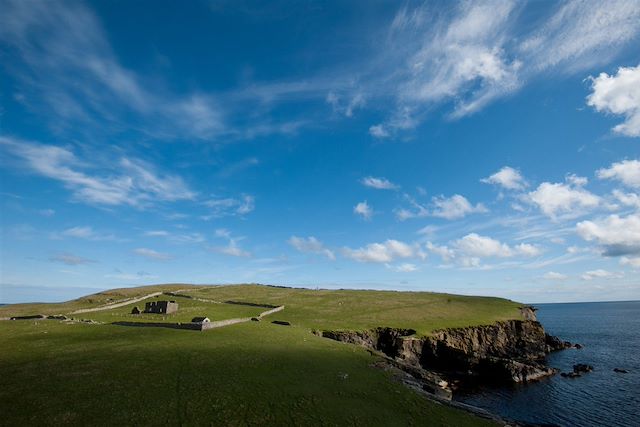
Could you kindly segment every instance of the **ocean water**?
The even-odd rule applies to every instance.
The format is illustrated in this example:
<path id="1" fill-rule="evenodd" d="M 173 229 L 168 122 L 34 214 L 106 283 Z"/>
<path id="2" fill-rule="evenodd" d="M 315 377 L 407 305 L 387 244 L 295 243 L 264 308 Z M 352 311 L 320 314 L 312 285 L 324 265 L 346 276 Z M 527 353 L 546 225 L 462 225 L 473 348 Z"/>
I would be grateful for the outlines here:
<path id="1" fill-rule="evenodd" d="M 548 333 L 584 346 L 582 350 L 570 349 L 553 353 L 547 357 L 547 364 L 568 373 L 576 363 L 586 363 L 594 366 L 594 371 L 576 379 L 564 378 L 559 375 L 530 384 L 505 388 L 484 388 L 455 398 L 460 401 L 483 408 L 509 419 L 536 424 L 547 424 L 565 426 L 640 426 L 640 301 L 624 302 L 555 304 L 537 304 L 538 318 Z M 614 368 L 627 369 L 628 373 L 615 373 Z"/>

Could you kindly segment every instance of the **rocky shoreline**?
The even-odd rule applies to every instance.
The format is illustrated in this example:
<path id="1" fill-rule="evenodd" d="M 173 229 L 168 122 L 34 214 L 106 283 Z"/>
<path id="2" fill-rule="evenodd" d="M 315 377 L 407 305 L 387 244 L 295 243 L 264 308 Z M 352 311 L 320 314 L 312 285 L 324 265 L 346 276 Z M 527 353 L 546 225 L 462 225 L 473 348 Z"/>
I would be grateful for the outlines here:
<path id="1" fill-rule="evenodd" d="M 544 361 L 546 355 L 550 352 L 578 346 L 546 334 L 541 324 L 536 320 L 534 308 L 524 306 L 521 310 L 523 320 L 501 321 L 491 325 L 477 326 L 439 330 L 426 337 L 417 337 L 414 330 L 385 327 L 362 331 L 315 331 L 318 335 L 335 340 L 364 346 L 371 351 L 384 356 L 386 363 L 403 371 L 420 384 L 423 390 L 440 398 L 451 400 L 455 390 L 463 386 L 475 384 L 507 384 L 531 382 L 558 373 L 556 369 L 545 366 Z"/>

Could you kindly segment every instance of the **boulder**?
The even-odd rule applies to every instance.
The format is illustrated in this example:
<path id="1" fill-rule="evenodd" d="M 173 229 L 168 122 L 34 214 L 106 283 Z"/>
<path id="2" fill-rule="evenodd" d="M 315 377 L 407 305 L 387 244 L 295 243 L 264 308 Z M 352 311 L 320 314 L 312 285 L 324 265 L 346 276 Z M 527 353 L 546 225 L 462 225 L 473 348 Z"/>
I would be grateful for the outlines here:
<path id="1" fill-rule="evenodd" d="M 581 377 L 581 374 L 580 374 L 576 372 L 572 372 L 564 373 L 564 372 L 560 374 L 562 375 L 560 376 L 568 378 L 574 378 Z"/>
<path id="2" fill-rule="evenodd" d="M 253 317 L 252 316 L 251 321 L 258 322 L 261 320 L 257 317 Z"/>
<path id="3" fill-rule="evenodd" d="M 628 370 L 623 369 L 619 368 L 614 368 L 613 371 L 619 373 L 628 373 Z"/>
<path id="4" fill-rule="evenodd" d="M 593 366 L 586 364 L 584 364 L 580 363 L 573 366 L 573 371 L 576 373 L 586 373 L 591 372 L 594 370 Z"/>

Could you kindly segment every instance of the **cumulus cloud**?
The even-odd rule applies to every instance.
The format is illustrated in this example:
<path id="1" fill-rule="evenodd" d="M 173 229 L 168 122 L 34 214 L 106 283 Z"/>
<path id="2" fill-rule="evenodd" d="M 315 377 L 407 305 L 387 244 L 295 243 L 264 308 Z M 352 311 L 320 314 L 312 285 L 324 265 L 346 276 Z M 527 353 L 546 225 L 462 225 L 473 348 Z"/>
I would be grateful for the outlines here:
<path id="1" fill-rule="evenodd" d="M 96 241 L 116 240 L 116 237 L 112 234 L 106 234 L 95 231 L 92 227 L 88 226 L 77 226 L 66 229 L 59 233 L 54 233 L 51 237 L 55 239 L 68 237 Z"/>
<path id="2" fill-rule="evenodd" d="M 312 236 L 305 238 L 296 236 L 292 236 L 288 241 L 290 245 L 300 252 L 317 254 L 325 256 L 331 260 L 335 260 L 335 254 L 330 250 L 324 247 L 323 243 L 316 238 Z"/>
<path id="3" fill-rule="evenodd" d="M 481 179 L 481 182 L 500 186 L 508 190 L 522 190 L 528 185 L 518 170 L 517 170 L 508 166 L 505 166 L 497 172 L 484 179 Z"/>
<path id="4" fill-rule="evenodd" d="M 475 233 L 471 233 L 457 240 L 454 245 L 456 249 L 468 257 L 475 258 L 484 258 L 491 257 L 504 258 L 516 256 L 533 257 L 541 254 L 541 250 L 536 246 L 529 244 L 523 243 L 512 247 L 507 244 L 489 237 L 479 235 Z"/>
<path id="5" fill-rule="evenodd" d="M 601 179 L 611 179 L 619 181 L 627 186 L 640 189 L 640 160 L 625 160 L 620 162 L 614 163 L 608 168 L 599 169 L 596 173 L 597 177 Z"/>
<path id="6" fill-rule="evenodd" d="M 437 255 L 440 256 L 443 261 L 447 263 L 455 258 L 455 251 L 452 249 L 444 245 L 437 245 L 429 241 L 425 246 L 428 251 Z"/>
<path id="7" fill-rule="evenodd" d="M 634 214 L 623 217 L 614 214 L 599 220 L 579 222 L 576 226 L 576 230 L 579 236 L 588 241 L 593 241 L 601 247 L 605 256 L 616 256 L 640 254 L 640 215 Z"/>
<path id="8" fill-rule="evenodd" d="M 344 256 L 355 260 L 361 262 L 388 263 L 400 258 L 410 258 L 415 257 L 424 258 L 426 255 L 421 251 L 417 245 L 412 245 L 396 240 L 389 239 L 382 243 L 372 243 L 358 249 L 344 248 L 343 251 Z"/>
<path id="9" fill-rule="evenodd" d="M 640 195 L 633 193 L 625 193 L 619 190 L 614 190 L 612 193 L 613 197 L 619 202 L 626 206 L 632 207 L 640 210 Z"/>
<path id="10" fill-rule="evenodd" d="M 359 202 L 354 208 L 353 210 L 355 214 L 361 215 L 365 220 L 369 220 L 371 219 L 373 214 L 373 210 L 366 201 L 362 201 L 364 202 Z"/>
<path id="11" fill-rule="evenodd" d="M 592 83 L 592 92 L 587 98 L 587 104 L 600 112 L 623 116 L 625 117 L 625 121 L 615 126 L 612 131 L 620 134 L 633 137 L 640 137 L 640 65 L 635 67 L 620 67 L 615 75 L 610 75 L 603 73 L 596 77 L 591 79 Z M 640 13 L 636 13 L 637 17 L 636 19 L 640 20 Z M 640 9 L 636 4 L 636 10 Z"/>
<path id="12" fill-rule="evenodd" d="M 134 250 L 135 254 L 152 260 L 165 261 L 169 260 L 173 258 L 171 255 L 146 248 L 138 248 Z"/>
<path id="13" fill-rule="evenodd" d="M 580 277 L 584 280 L 603 279 L 609 279 L 622 278 L 624 274 L 620 273 L 612 272 L 606 270 L 600 269 L 595 270 L 587 271 Z"/>
<path id="14" fill-rule="evenodd" d="M 395 190 L 400 187 L 394 184 L 385 178 L 379 177 L 381 178 L 369 176 L 362 179 L 361 182 L 364 185 L 371 188 L 385 190 Z"/>
<path id="15" fill-rule="evenodd" d="M 566 180 L 566 183 L 556 183 L 544 182 L 538 186 L 536 190 L 530 192 L 522 199 L 535 205 L 546 215 L 554 219 L 560 214 L 568 214 L 573 216 L 580 214 L 585 210 L 596 207 L 601 203 L 600 198 L 582 187 L 586 182 L 586 178 L 569 175 Z"/>
<path id="16" fill-rule="evenodd" d="M 629 266 L 635 269 L 640 269 L 640 257 L 623 257 L 619 260 L 621 265 Z"/>
<path id="17" fill-rule="evenodd" d="M 390 137 L 391 135 L 387 128 L 384 125 L 380 124 L 376 124 L 378 125 L 374 125 L 370 126 L 369 130 L 369 134 L 374 137 L 379 138 L 381 139 Z"/>
<path id="18" fill-rule="evenodd" d="M 468 214 L 477 213 L 485 213 L 489 211 L 483 204 L 479 203 L 474 206 L 463 196 L 456 194 L 451 197 L 447 198 L 443 196 L 435 197 L 432 201 L 434 207 L 431 213 L 431 216 L 443 218 L 450 220 L 462 218 Z"/>
<path id="19" fill-rule="evenodd" d="M 77 157 L 71 150 L 61 147 L 29 142 L 6 137 L 0 137 L 0 145 L 24 162 L 24 166 L 31 172 L 60 182 L 71 191 L 75 199 L 93 205 L 129 205 L 137 207 L 144 207 L 159 201 L 193 200 L 195 195 L 181 178 L 173 175 L 160 173 L 151 165 L 139 159 L 123 157 L 108 170 L 100 174 L 95 171 L 95 161 L 83 160 Z"/>

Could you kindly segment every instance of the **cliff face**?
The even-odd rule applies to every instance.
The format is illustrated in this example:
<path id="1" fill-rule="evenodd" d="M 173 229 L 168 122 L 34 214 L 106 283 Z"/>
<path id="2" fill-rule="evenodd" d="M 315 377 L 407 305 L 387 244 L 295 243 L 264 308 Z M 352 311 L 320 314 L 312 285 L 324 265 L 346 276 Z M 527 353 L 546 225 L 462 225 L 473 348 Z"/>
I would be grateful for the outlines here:
<path id="1" fill-rule="evenodd" d="M 323 331 L 322 336 L 336 340 L 361 345 L 383 353 L 398 367 L 425 382 L 425 388 L 430 390 L 437 389 L 450 393 L 452 384 L 469 381 L 504 383 L 517 383 L 535 380 L 556 373 L 554 369 L 546 367 L 541 363 L 547 353 L 554 350 L 566 348 L 571 344 L 546 334 L 541 324 L 535 320 L 535 312 L 531 309 L 526 309 L 525 320 L 514 320 L 498 322 L 492 325 L 449 329 L 434 332 L 431 336 L 418 338 L 412 335 L 416 332 L 409 329 L 379 328 L 366 331 Z"/>

